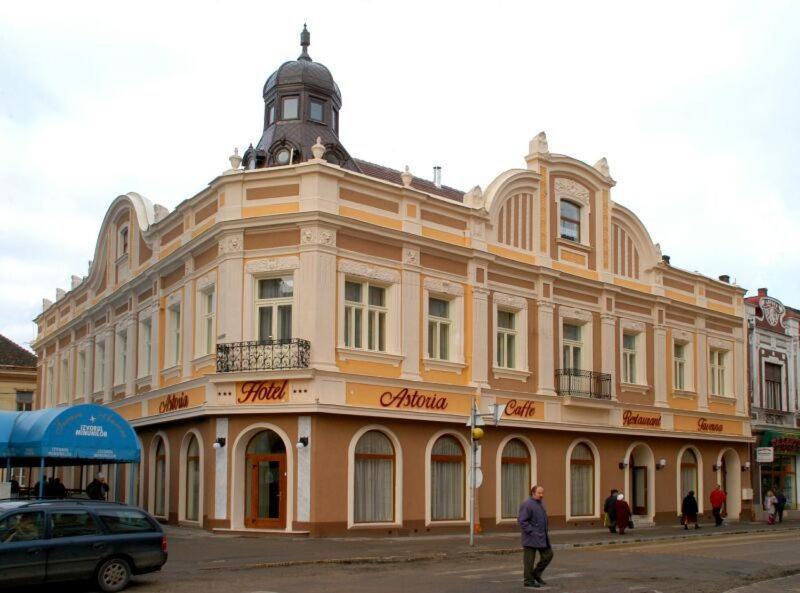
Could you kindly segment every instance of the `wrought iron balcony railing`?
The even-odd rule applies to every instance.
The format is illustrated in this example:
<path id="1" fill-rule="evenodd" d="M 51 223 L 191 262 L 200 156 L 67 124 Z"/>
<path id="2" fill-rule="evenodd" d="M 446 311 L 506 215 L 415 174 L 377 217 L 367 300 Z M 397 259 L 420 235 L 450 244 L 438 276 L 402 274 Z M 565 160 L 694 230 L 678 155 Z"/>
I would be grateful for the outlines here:
<path id="1" fill-rule="evenodd" d="M 558 395 L 583 397 L 595 399 L 611 399 L 611 375 L 592 371 L 588 371 L 577 369 L 556 369 L 555 373 L 556 385 L 556 390 Z"/>
<path id="2" fill-rule="evenodd" d="M 290 339 L 267 340 L 227 343 L 218 344 L 216 351 L 216 369 L 218 373 L 272 370 L 301 369 L 309 366 L 310 341 L 295 338 Z"/>

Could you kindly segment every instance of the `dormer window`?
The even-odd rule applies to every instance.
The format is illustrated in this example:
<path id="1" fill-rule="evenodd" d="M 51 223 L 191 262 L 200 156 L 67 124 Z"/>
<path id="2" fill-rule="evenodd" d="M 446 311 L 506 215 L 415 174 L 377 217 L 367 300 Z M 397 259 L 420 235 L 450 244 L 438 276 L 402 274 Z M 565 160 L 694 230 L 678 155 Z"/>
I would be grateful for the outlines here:
<path id="1" fill-rule="evenodd" d="M 282 119 L 289 120 L 298 119 L 299 115 L 299 97 L 295 96 L 290 97 L 284 97 L 282 100 Z"/>
<path id="2" fill-rule="evenodd" d="M 309 109 L 309 119 L 312 121 L 322 123 L 324 122 L 324 103 L 318 100 L 311 99 Z"/>
<path id="3" fill-rule="evenodd" d="M 339 120 L 339 116 L 338 112 L 335 108 L 333 111 L 332 124 L 333 132 L 338 133 Z"/>
<path id="4" fill-rule="evenodd" d="M 576 242 L 580 242 L 580 226 L 581 216 L 580 207 L 571 202 L 565 201 L 560 201 L 560 234 L 561 238 Z"/>
<path id="5" fill-rule="evenodd" d="M 275 104 L 276 103 L 272 102 L 268 105 L 267 111 L 268 115 L 267 116 L 267 125 L 274 123 L 275 119 Z"/>

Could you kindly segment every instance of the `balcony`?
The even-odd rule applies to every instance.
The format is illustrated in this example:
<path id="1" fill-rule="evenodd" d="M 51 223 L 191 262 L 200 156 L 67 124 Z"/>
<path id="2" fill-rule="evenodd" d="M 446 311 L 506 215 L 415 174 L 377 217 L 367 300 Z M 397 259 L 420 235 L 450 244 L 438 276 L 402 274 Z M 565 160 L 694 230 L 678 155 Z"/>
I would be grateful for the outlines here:
<path id="1" fill-rule="evenodd" d="M 218 344 L 216 351 L 216 369 L 218 373 L 284 370 L 293 369 L 304 369 L 308 367 L 309 363 L 310 341 L 294 338 L 293 339 L 250 341 Z"/>
<path id="2" fill-rule="evenodd" d="M 611 375 L 597 372 L 577 369 L 556 369 L 555 374 L 556 391 L 558 395 L 577 397 L 599 400 L 611 400 Z"/>

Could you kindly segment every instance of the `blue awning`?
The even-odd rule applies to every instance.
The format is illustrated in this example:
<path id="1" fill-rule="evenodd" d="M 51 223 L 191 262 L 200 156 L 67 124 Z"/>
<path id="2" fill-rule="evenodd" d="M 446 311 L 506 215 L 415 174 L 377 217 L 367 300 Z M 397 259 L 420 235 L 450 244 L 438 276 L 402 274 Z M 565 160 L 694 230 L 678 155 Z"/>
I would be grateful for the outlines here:
<path id="1" fill-rule="evenodd" d="M 11 458 L 12 464 L 37 465 L 43 457 L 48 465 L 79 465 L 93 463 L 121 463 L 140 462 L 140 447 L 138 439 L 131 425 L 115 411 L 97 404 L 81 404 L 73 406 L 21 412 L 0 412 L 0 455 L 3 465 Z"/>

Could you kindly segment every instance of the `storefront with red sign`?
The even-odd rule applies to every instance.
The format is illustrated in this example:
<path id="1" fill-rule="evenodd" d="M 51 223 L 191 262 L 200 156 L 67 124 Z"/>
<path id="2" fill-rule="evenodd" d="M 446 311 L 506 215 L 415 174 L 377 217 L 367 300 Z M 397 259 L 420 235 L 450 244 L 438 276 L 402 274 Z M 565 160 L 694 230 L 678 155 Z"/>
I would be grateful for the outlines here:
<path id="1" fill-rule="evenodd" d="M 761 500 L 769 490 L 774 493 L 783 492 L 787 499 L 787 509 L 798 509 L 798 481 L 797 470 L 800 453 L 800 432 L 780 431 L 775 431 L 766 431 L 760 436 L 759 447 L 773 447 L 773 461 L 769 463 L 758 463 L 758 482 L 760 486 Z"/>

